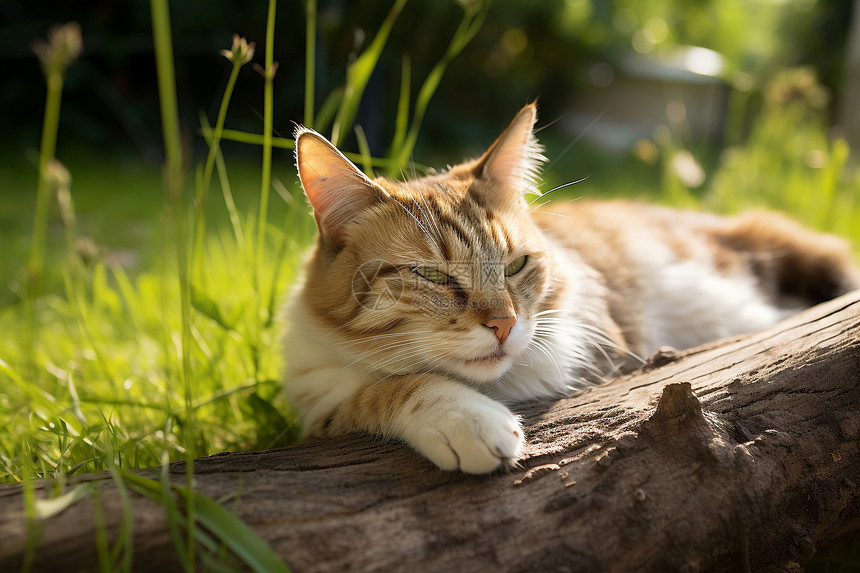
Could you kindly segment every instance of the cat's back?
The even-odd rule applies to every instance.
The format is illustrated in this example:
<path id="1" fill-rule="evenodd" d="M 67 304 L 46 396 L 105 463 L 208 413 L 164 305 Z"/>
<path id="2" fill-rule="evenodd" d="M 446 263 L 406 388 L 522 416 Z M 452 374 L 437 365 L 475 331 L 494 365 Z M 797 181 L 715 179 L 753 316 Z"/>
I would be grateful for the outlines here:
<path id="1" fill-rule="evenodd" d="M 568 203 L 552 203 L 532 213 L 535 222 L 573 265 L 581 261 L 597 271 L 608 288 L 610 313 L 619 326 L 631 349 L 645 356 L 663 345 L 685 348 L 719 338 L 766 328 L 781 318 L 781 310 L 767 299 L 757 277 L 750 267 L 748 253 L 727 247 L 725 237 L 732 220 L 705 213 L 667 208 L 630 201 L 581 200 Z"/>
<path id="2" fill-rule="evenodd" d="M 580 200 L 568 202 L 550 203 L 531 213 L 533 220 L 555 246 L 573 252 L 602 275 L 612 291 L 623 297 L 631 297 L 653 278 L 649 276 L 658 267 L 686 262 L 708 264 L 713 263 L 722 246 L 715 233 L 726 220 L 713 214 L 662 207 L 628 200 Z"/>
<path id="3" fill-rule="evenodd" d="M 658 240 L 681 256 L 694 254 L 689 253 L 684 239 L 688 239 L 690 233 L 700 236 L 719 227 L 724 218 L 708 213 L 663 207 L 631 200 L 598 200 L 583 199 L 566 202 L 551 202 L 535 210 L 531 217 L 545 233 L 570 248 L 593 250 L 613 249 L 632 238 Z"/>

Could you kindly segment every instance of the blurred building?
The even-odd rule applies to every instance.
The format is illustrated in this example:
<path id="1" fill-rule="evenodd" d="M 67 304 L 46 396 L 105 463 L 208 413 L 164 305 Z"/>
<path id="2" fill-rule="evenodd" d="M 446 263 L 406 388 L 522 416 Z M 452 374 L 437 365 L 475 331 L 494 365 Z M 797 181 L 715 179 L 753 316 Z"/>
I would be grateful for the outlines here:
<path id="1" fill-rule="evenodd" d="M 682 47 L 659 59 L 632 52 L 624 56 L 615 66 L 601 61 L 590 68 L 589 77 L 595 88 L 582 94 L 572 102 L 570 111 L 564 121 L 563 128 L 571 137 L 580 138 L 608 151 L 626 154 L 641 139 L 655 138 L 655 128 L 666 126 L 685 138 L 718 142 L 722 137 L 730 88 L 721 77 L 725 67 L 723 57 L 717 52 L 705 48 L 688 46 Z"/>

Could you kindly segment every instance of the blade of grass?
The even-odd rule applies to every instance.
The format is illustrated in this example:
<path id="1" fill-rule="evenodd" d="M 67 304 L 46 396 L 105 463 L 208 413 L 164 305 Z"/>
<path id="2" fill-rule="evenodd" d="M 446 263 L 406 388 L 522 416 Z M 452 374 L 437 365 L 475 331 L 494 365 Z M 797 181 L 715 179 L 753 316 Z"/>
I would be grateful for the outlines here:
<path id="1" fill-rule="evenodd" d="M 71 367 L 67 374 L 67 386 L 69 391 L 69 395 L 72 402 L 72 411 L 82 426 L 86 426 L 87 422 L 85 417 L 81 408 L 81 401 L 76 388 Z"/>
<path id="2" fill-rule="evenodd" d="M 151 0 L 151 11 L 163 134 L 166 156 L 166 166 L 165 183 L 175 219 L 178 262 L 181 314 L 181 373 L 185 403 L 184 441 L 187 459 L 186 481 L 190 488 L 193 483 L 194 433 L 194 412 L 192 404 L 191 375 L 190 291 L 189 266 L 182 205 L 182 153 L 179 126 L 170 20 L 167 0 Z M 187 522 L 186 559 L 183 564 L 188 571 L 193 570 L 195 562 L 194 529 L 194 498 L 189 495 L 186 514 Z"/>
<path id="3" fill-rule="evenodd" d="M 360 162 L 364 173 L 370 177 L 373 177 L 372 156 L 367 139 L 363 130 L 360 125 L 355 125 L 355 131 L 359 149 Z"/>
<path id="4" fill-rule="evenodd" d="M 274 40 L 275 20 L 277 5 L 277 0 L 269 0 L 266 34 L 266 47 L 264 77 L 265 81 L 264 94 L 263 156 L 259 213 L 258 217 L 259 221 L 256 254 L 257 258 L 256 263 L 260 263 L 265 232 L 265 223 L 267 219 L 267 212 L 268 198 L 271 185 L 271 167 L 273 136 L 273 82 L 277 67 L 274 61 Z"/>
<path id="5" fill-rule="evenodd" d="M 222 140 L 232 141 L 257 145 L 263 145 L 265 136 L 262 134 L 258 134 L 229 129 L 224 129 L 222 133 Z M 295 149 L 294 140 L 290 138 L 272 137 L 271 143 L 272 147 L 284 149 Z M 205 127 L 201 130 L 205 137 L 209 137 L 210 134 Z"/>
<path id="6" fill-rule="evenodd" d="M 483 24 L 491 4 L 490 0 L 485 0 L 472 3 L 464 3 L 464 15 L 447 48 L 443 55 L 425 79 L 418 93 L 409 131 L 402 145 L 398 148 L 392 148 L 389 154 L 391 161 L 388 167 L 389 176 L 395 177 L 405 168 L 414 149 L 426 110 L 450 62 L 469 44 Z"/>
<path id="7" fill-rule="evenodd" d="M 240 249 L 244 251 L 246 245 L 245 238 L 240 217 L 234 200 L 223 156 L 219 149 L 216 158 L 216 167 L 218 171 L 219 181 L 227 210 L 229 215 L 236 242 Z"/>
<path id="8" fill-rule="evenodd" d="M 221 139 L 231 141 L 255 145 L 263 145 L 264 141 L 264 135 L 229 129 L 224 129 Z M 288 138 L 272 137 L 272 147 L 284 149 L 294 149 L 295 145 L 293 140 Z M 374 157 L 371 162 L 374 167 L 387 169 L 393 164 L 393 160 L 389 158 L 378 158 Z M 354 162 L 359 162 L 363 159 L 360 154 L 349 152 L 343 152 L 345 156 Z M 413 164 L 418 172 L 424 172 L 428 171 L 429 167 L 422 164 Z M 205 137 L 209 137 L 205 127 L 201 131 Z M 322 119 L 322 110 L 318 117 Z M 320 119 L 318 124 L 322 123 Z"/>
<path id="9" fill-rule="evenodd" d="M 837 207 L 837 197 L 843 173 L 850 156 L 850 149 L 848 143 L 843 139 L 837 139 L 831 144 L 830 155 L 828 163 L 822 171 L 822 182 L 820 186 L 821 196 L 817 201 L 822 205 L 823 211 L 821 218 L 817 223 L 822 229 L 832 229 L 835 225 L 835 218 Z"/>
<path id="10" fill-rule="evenodd" d="M 222 193 L 234 233 L 234 237 L 238 245 L 243 249 L 245 245 L 245 237 L 242 228 L 241 220 L 234 200 L 222 152 L 219 147 L 215 153 L 215 165 L 218 175 Z M 201 132 L 208 143 L 214 135 L 204 114 L 200 114 L 201 128 Z M 221 139 L 224 139 L 223 135 L 227 130 L 221 129 Z M 273 147 L 280 147 L 277 142 L 273 141 Z"/>
<path id="11" fill-rule="evenodd" d="M 220 505 L 214 500 L 191 489 L 173 484 L 171 489 L 182 498 L 192 497 L 196 499 L 193 504 L 197 511 L 197 518 L 202 526 L 220 542 L 224 544 L 252 570 L 256 572 L 288 572 L 289 570 L 269 545 L 247 526 L 243 521 Z M 119 470 L 126 481 L 134 490 L 149 498 L 159 502 L 164 498 L 163 485 L 158 482 L 138 475 L 127 470 Z"/>
<path id="12" fill-rule="evenodd" d="M 88 497 L 92 494 L 94 487 L 91 482 L 86 482 L 78 485 L 63 494 L 56 497 L 35 500 L 35 517 L 39 519 L 47 519 L 56 515 L 77 502 Z"/>
<path id="13" fill-rule="evenodd" d="M 285 572 L 289 570 L 267 544 L 242 521 L 211 499 L 191 490 L 179 491 L 184 496 L 193 496 L 197 498 L 197 505 L 200 509 L 199 516 L 200 522 L 207 530 L 211 532 L 246 564 L 254 571 L 270 573 Z"/>
<path id="14" fill-rule="evenodd" d="M 177 507 L 173 493 L 173 487 L 168 474 L 169 466 L 165 455 L 164 457 L 160 474 L 160 479 L 158 483 L 158 490 L 151 488 L 151 493 L 150 498 L 161 504 L 164 508 L 169 531 L 180 556 L 182 564 L 187 562 L 186 548 L 183 542 L 182 533 L 180 529 L 180 524 L 182 521 L 182 517 Z M 138 487 L 132 486 L 132 488 L 141 493 Z M 156 498 L 156 493 L 161 496 Z"/>
<path id="15" fill-rule="evenodd" d="M 214 129 L 206 140 L 209 147 L 200 185 L 197 190 L 195 208 L 197 213 L 195 229 L 196 233 L 194 248 L 191 255 L 193 262 L 202 250 L 203 237 L 205 233 L 204 205 L 208 192 L 216 154 L 220 148 L 219 145 L 229 103 L 241 66 L 241 61 L 234 61 L 231 71 L 219 108 Z M 204 117 L 201 110 L 201 126 L 204 122 Z"/>
<path id="16" fill-rule="evenodd" d="M 217 303 L 208 293 L 192 284 L 191 287 L 191 302 L 194 309 L 213 321 L 226 331 L 231 331 L 235 330 L 235 326 L 225 318 Z"/>
<path id="17" fill-rule="evenodd" d="M 339 86 L 331 91 L 323 102 L 315 119 L 315 130 L 322 133 L 328 130 L 340 106 L 343 99 L 345 90 L 343 86 Z"/>
<path id="18" fill-rule="evenodd" d="M 305 74 L 304 115 L 305 126 L 313 129 L 314 123 L 315 71 L 316 37 L 317 5 L 316 0 L 306 0 L 306 19 Z"/>
<path id="19" fill-rule="evenodd" d="M 65 72 L 83 50 L 80 27 L 75 21 L 55 28 L 49 32 L 47 42 L 36 42 L 33 48 L 40 60 L 47 86 L 47 90 L 39 154 L 37 191 L 31 247 L 29 254 L 27 287 L 25 307 L 29 322 L 26 332 L 26 360 L 30 378 L 34 380 L 37 369 L 35 362 L 39 328 L 36 312 L 36 301 L 38 297 L 43 266 L 51 188 L 49 177 L 50 166 L 55 156 Z"/>
<path id="20" fill-rule="evenodd" d="M 271 173 L 273 126 L 273 83 L 277 65 L 274 61 L 274 37 L 277 0 L 269 0 L 267 19 L 265 65 L 263 76 L 265 81 L 264 90 L 264 114 L 262 171 L 256 243 L 254 253 L 254 289 L 259 295 L 260 291 L 265 235 L 268 213 L 268 202 L 271 186 Z M 255 372 L 255 378 L 260 376 L 256 370 L 259 363 L 258 353 L 262 337 L 261 326 L 258 320 L 254 323 L 256 327 L 252 332 L 253 339 L 250 344 L 254 352 Z"/>
<path id="21" fill-rule="evenodd" d="M 22 439 L 21 455 L 22 461 L 22 496 L 25 510 L 26 526 L 26 549 L 21 568 L 22 573 L 30 572 L 42 536 L 43 528 L 37 520 L 33 460 L 29 437 L 25 435 Z"/>
<path id="22" fill-rule="evenodd" d="M 371 76 L 377 65 L 394 23 L 408 0 L 395 0 L 394 4 L 389 11 L 371 43 L 354 62 L 350 64 L 347 70 L 347 80 L 343 98 L 334 125 L 331 142 L 336 146 L 344 139 L 351 129 L 358 111 L 359 105 Z"/>
<path id="23" fill-rule="evenodd" d="M 197 191 L 195 206 L 197 211 L 195 244 L 191 255 L 192 265 L 202 250 L 205 229 L 204 206 L 210 185 L 212 173 L 216 157 L 220 152 L 220 142 L 228 108 L 241 67 L 252 59 L 255 51 L 255 45 L 252 41 L 249 45 L 245 38 L 234 34 L 232 49 L 220 52 L 232 63 L 231 72 L 221 100 L 214 130 L 211 133 L 211 137 L 206 138 L 209 148 L 202 176 L 202 181 Z M 201 112 L 201 126 L 208 126 L 203 113 Z"/>
<path id="24" fill-rule="evenodd" d="M 257 133 L 251 133 L 234 129 L 225 129 L 221 136 L 221 140 L 234 141 L 241 143 L 247 143 L 253 145 L 263 145 L 264 135 Z M 272 147 L 277 147 L 281 149 L 296 149 L 296 143 L 291 139 L 284 137 L 272 137 Z M 383 169 L 388 169 L 395 164 L 395 160 L 390 158 L 380 157 L 374 157 L 370 159 L 373 166 Z M 351 161 L 357 163 L 363 159 L 360 154 L 344 151 L 343 154 Z M 412 164 L 418 172 L 423 173 L 427 172 L 429 167 L 420 163 Z M 317 125 L 321 125 L 323 114 L 321 107 Z M 206 128 L 202 128 L 202 133 L 208 137 L 206 133 Z"/>
<path id="25" fill-rule="evenodd" d="M 110 464 L 110 471 L 120 497 L 121 513 L 121 522 L 117 540 L 111 552 L 111 558 L 112 570 L 116 570 L 117 561 L 120 556 L 122 557 L 120 570 L 128 572 L 132 571 L 132 563 L 134 547 L 133 522 L 133 508 L 129 494 L 121 473 L 114 464 Z"/>
<path id="26" fill-rule="evenodd" d="M 33 232 L 29 263 L 29 278 L 34 287 L 38 281 L 42 270 L 49 204 L 50 200 L 50 186 L 47 178 L 48 166 L 55 154 L 63 85 L 63 74 L 53 70 L 47 71 L 47 96 L 45 106 L 39 162 L 39 174 L 37 188 L 36 206 Z"/>
<path id="27" fill-rule="evenodd" d="M 153 32 L 158 81 L 159 98 L 161 106 L 161 113 L 166 166 L 165 181 L 169 198 L 175 200 L 182 195 L 182 154 L 176 93 L 171 32 L 168 5 L 167 0 L 151 0 Z"/>
<path id="28" fill-rule="evenodd" d="M 109 554 L 109 545 L 103 507 L 101 490 L 98 488 L 93 489 L 93 516 L 95 524 L 95 540 L 97 557 L 100 571 L 107 573 L 112 571 Z"/>
<path id="29" fill-rule="evenodd" d="M 391 149 L 396 150 L 400 148 L 404 142 L 408 127 L 409 117 L 411 74 L 411 62 L 408 55 L 404 55 L 401 68 L 401 81 L 395 125 L 395 133 L 392 140 Z"/>
<path id="30" fill-rule="evenodd" d="M 272 281 L 273 287 L 270 293 L 268 305 L 268 319 L 265 324 L 267 328 L 273 325 L 276 317 L 277 293 L 277 289 L 273 286 L 277 285 L 285 266 L 284 263 L 287 257 L 288 251 L 288 247 L 292 246 L 295 252 L 300 252 L 305 249 L 297 245 L 295 241 L 288 241 L 285 236 L 281 233 L 279 241 Z M 289 210 L 283 228 L 289 229 L 300 230 L 302 225 L 295 218 L 295 213 L 302 213 L 297 209 Z M 306 224 L 310 217 L 305 217 L 301 220 Z"/>

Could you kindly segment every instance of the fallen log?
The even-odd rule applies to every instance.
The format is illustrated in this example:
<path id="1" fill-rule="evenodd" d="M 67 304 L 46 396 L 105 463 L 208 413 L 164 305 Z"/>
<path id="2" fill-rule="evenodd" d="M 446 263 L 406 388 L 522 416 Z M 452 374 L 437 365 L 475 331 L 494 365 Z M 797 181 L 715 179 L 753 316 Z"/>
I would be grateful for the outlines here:
<path id="1" fill-rule="evenodd" d="M 195 489 L 233 508 L 295 571 L 479 571 L 483 570 L 650 571 L 796 571 L 824 544 L 860 529 L 860 290 L 798 315 L 767 331 L 682 352 L 661 350 L 640 370 L 556 403 L 521 408 L 530 444 L 519 469 L 481 477 L 442 472 L 401 445 L 357 435 L 273 451 L 223 454 L 194 461 Z M 93 499 L 83 500 L 43 523 L 33 571 L 88 571 L 97 569 Z M 162 506 L 132 493 L 135 571 L 180 570 Z M 0 571 L 20 568 L 26 548 L 25 511 L 20 487 L 0 487 Z M 107 537 L 119 535 L 122 499 L 108 474 L 83 478 L 98 481 Z M 182 462 L 169 466 L 175 480 L 184 480 L 185 468 Z M 50 484 L 39 483 L 35 494 L 44 496 Z"/>

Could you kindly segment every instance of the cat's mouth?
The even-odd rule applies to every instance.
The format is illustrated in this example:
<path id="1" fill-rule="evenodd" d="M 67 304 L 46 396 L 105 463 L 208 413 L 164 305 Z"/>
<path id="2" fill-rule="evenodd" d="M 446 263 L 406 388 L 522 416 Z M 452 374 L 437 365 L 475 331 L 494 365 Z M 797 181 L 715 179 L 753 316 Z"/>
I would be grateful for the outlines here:
<path id="1" fill-rule="evenodd" d="M 458 357 L 455 362 L 450 364 L 449 368 L 457 375 L 479 383 L 488 383 L 496 380 L 509 369 L 516 354 L 515 349 L 507 346 L 498 347 L 495 351 L 470 357 Z"/>
<path id="2" fill-rule="evenodd" d="M 499 347 L 494 353 L 479 357 L 465 360 L 467 365 L 493 365 L 499 363 L 507 357 L 507 354 L 503 348 Z"/>
<path id="3" fill-rule="evenodd" d="M 504 344 L 489 344 L 484 339 L 480 346 L 476 345 L 471 348 L 471 352 L 449 356 L 453 360 L 447 365 L 447 369 L 457 375 L 479 383 L 490 383 L 496 381 L 510 369 L 530 339 L 532 335 L 527 323 L 523 322 L 520 327 L 513 329 Z M 487 333 L 481 331 L 482 335 Z"/>

